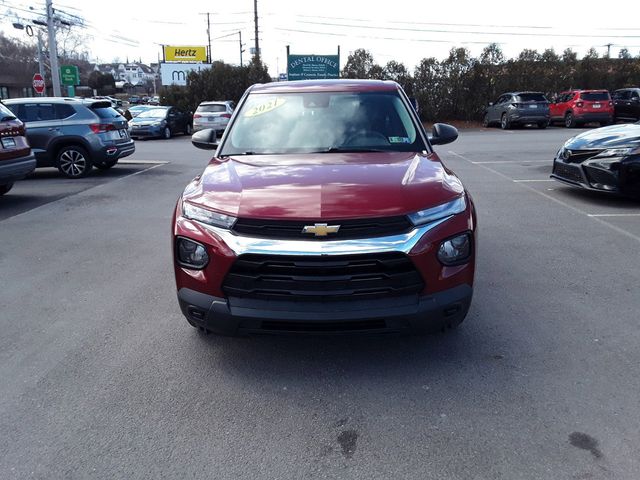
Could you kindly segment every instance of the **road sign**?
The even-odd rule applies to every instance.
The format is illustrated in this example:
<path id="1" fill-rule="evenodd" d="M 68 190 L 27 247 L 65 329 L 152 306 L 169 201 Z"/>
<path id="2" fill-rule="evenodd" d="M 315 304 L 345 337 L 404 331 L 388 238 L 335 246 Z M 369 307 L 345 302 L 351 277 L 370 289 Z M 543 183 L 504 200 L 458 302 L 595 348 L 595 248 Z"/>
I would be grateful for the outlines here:
<path id="1" fill-rule="evenodd" d="M 339 55 L 294 55 L 290 54 L 288 57 L 288 80 L 328 79 L 333 78 L 339 78 Z"/>
<path id="2" fill-rule="evenodd" d="M 73 65 L 64 65 L 60 67 L 60 75 L 61 81 L 63 85 L 70 86 L 79 85 L 80 81 L 79 78 L 79 74 L 78 67 Z"/>
<path id="3" fill-rule="evenodd" d="M 45 81 L 43 77 L 39 73 L 35 73 L 33 77 L 33 89 L 34 89 L 36 93 L 41 94 L 45 91 Z"/>

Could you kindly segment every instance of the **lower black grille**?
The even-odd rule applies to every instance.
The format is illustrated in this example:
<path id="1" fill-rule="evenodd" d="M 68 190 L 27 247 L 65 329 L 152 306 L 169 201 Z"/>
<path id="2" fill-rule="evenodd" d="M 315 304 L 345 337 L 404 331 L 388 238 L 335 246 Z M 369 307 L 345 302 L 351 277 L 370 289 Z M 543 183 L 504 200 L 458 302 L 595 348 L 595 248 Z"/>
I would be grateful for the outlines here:
<path id="1" fill-rule="evenodd" d="M 553 169 L 553 173 L 559 177 L 573 182 L 580 183 L 584 183 L 584 179 L 582 175 L 580 167 L 572 165 L 568 165 L 563 163 L 555 162 Z"/>
<path id="2" fill-rule="evenodd" d="M 590 167 L 585 167 L 590 184 L 595 188 L 599 188 L 608 187 L 607 189 L 615 189 L 618 182 L 616 174 L 614 172 L 608 171 L 602 169 Z"/>
<path id="3" fill-rule="evenodd" d="M 321 220 L 328 225 L 340 225 L 338 232 L 322 237 L 316 237 L 312 234 L 303 233 L 304 226 L 313 226 L 317 221 L 290 221 L 257 219 L 239 218 L 233 226 L 233 231 L 239 234 L 254 237 L 287 239 L 294 238 L 309 240 L 333 240 L 355 238 L 365 238 L 400 234 L 412 230 L 412 225 L 406 216 L 371 219 L 329 220 Z"/>
<path id="4" fill-rule="evenodd" d="M 305 332 L 345 332 L 356 331 L 377 330 L 386 329 L 387 326 L 385 321 L 381 319 L 372 319 L 374 320 L 358 321 L 328 322 L 298 322 L 276 321 L 263 321 L 261 325 L 261 329 L 270 331 Z"/>
<path id="5" fill-rule="evenodd" d="M 342 256 L 289 256 L 249 254 L 240 256 L 234 264 L 223 282 L 223 292 L 230 297 L 277 300 L 308 301 L 336 301 L 374 299 L 384 296 L 401 296 L 417 294 L 423 290 L 424 286 L 421 276 L 410 259 L 404 254 L 391 252 L 382 254 L 350 255 Z"/>

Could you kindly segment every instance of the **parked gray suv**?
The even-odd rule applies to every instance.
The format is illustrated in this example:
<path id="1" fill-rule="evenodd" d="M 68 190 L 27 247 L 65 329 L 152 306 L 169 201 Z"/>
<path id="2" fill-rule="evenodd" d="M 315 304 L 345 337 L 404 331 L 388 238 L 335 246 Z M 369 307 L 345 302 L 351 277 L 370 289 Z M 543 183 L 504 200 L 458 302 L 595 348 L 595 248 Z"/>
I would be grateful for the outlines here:
<path id="1" fill-rule="evenodd" d="M 539 128 L 544 129 L 549 125 L 550 117 L 550 102 L 542 92 L 530 92 L 516 92 L 506 93 L 500 96 L 495 102 L 491 102 L 486 109 L 483 120 L 483 126 L 488 127 L 494 125 L 498 125 L 503 129 L 507 129 L 528 124 L 536 124 Z"/>
<path id="2" fill-rule="evenodd" d="M 127 120 L 112 108 L 111 101 L 89 99 L 85 100 L 70 98 L 44 98 L 7 99 L 3 103 L 26 125 L 27 137 L 37 161 L 37 167 L 57 167 L 61 173 L 70 178 L 78 178 L 86 176 L 94 166 L 104 170 L 111 168 L 122 158 L 135 152 L 135 142 L 129 137 Z"/>

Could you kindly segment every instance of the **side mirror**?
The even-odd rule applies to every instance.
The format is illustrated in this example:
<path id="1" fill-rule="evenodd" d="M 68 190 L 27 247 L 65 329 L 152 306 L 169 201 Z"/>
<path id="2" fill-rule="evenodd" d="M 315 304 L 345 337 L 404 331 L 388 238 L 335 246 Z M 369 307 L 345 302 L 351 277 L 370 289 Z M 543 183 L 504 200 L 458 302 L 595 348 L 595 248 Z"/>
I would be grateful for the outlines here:
<path id="1" fill-rule="evenodd" d="M 193 134 L 191 140 L 193 145 L 197 148 L 205 150 L 215 150 L 218 148 L 217 135 L 217 131 L 213 129 L 204 129 Z"/>
<path id="2" fill-rule="evenodd" d="M 494 104 L 494 102 L 490 102 L 489 101 L 488 106 L 493 106 Z"/>
<path id="3" fill-rule="evenodd" d="M 430 143 L 433 145 L 442 145 L 451 143 L 455 141 L 458 137 L 458 130 L 454 127 L 447 124 L 437 123 L 433 125 L 432 134 L 429 138 Z"/>

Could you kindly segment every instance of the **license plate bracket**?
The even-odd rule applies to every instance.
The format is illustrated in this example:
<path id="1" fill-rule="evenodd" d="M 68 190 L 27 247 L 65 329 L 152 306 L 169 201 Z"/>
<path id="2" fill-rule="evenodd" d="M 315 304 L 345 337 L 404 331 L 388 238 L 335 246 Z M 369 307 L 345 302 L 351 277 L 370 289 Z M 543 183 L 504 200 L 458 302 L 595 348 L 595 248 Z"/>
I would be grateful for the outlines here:
<path id="1" fill-rule="evenodd" d="M 16 143 L 15 139 L 10 137 L 6 137 L 1 139 L 2 146 L 5 148 L 14 148 L 16 147 Z"/>

